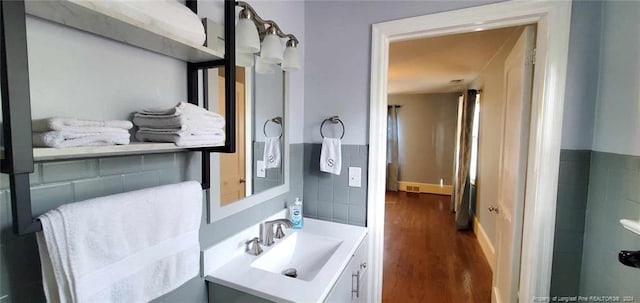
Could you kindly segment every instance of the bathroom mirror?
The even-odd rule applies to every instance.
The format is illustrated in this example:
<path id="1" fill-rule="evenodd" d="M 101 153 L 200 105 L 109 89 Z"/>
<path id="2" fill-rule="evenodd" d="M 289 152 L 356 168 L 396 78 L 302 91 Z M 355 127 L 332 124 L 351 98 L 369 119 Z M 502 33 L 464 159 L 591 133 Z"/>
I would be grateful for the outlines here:
<path id="1" fill-rule="evenodd" d="M 275 67 L 269 73 L 257 73 L 254 68 L 236 68 L 236 154 L 211 154 L 211 189 L 209 197 L 210 211 L 210 221 L 214 221 L 270 198 L 265 196 L 257 197 L 259 195 L 285 185 L 285 174 L 288 158 L 285 140 L 287 136 L 285 129 L 285 73 Z M 203 77 L 207 85 L 203 92 L 210 110 L 215 110 L 219 113 L 224 113 L 224 68 L 209 69 Z"/>

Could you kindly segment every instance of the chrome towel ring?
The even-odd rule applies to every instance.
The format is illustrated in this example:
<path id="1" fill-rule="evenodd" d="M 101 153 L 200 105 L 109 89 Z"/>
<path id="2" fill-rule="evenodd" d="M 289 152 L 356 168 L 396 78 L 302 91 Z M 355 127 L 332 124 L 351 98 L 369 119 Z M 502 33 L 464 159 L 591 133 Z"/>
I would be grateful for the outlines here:
<path id="1" fill-rule="evenodd" d="M 283 133 L 282 124 L 282 117 L 277 117 L 270 119 L 266 120 L 263 126 L 263 132 L 265 137 L 268 137 L 266 130 L 266 127 L 269 122 L 272 122 L 280 126 L 280 133 L 278 137 L 281 138 L 282 138 Z"/>
<path id="2" fill-rule="evenodd" d="M 343 139 L 345 132 L 345 128 L 344 124 L 341 119 L 337 116 L 333 116 L 331 117 L 326 119 L 325 118 L 321 124 L 320 129 L 320 133 L 322 138 L 324 139 L 325 137 L 323 133 L 323 128 L 326 122 L 330 122 L 333 124 L 337 124 L 339 123 L 342 127 L 342 134 L 339 139 Z"/>

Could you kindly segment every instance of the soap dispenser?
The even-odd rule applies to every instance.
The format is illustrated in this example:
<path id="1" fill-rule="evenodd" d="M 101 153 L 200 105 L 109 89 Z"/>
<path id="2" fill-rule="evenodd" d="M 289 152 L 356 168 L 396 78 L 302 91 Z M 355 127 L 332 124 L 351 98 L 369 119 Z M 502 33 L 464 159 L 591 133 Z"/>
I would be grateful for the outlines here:
<path id="1" fill-rule="evenodd" d="M 292 223 L 294 229 L 302 229 L 303 225 L 302 203 L 302 201 L 298 198 L 296 198 L 295 202 L 291 205 L 289 210 L 290 220 Z"/>

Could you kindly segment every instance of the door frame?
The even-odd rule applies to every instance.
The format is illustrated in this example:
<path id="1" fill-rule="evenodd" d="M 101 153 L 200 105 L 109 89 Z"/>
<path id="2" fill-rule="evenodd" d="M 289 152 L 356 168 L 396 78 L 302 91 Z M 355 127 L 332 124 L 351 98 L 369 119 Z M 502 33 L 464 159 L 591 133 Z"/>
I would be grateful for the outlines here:
<path id="1" fill-rule="evenodd" d="M 571 1 L 509 1 L 499 3 L 373 24 L 372 28 L 370 101 L 368 203 L 367 219 L 370 236 L 369 257 L 372 266 L 368 276 L 370 302 L 381 302 L 382 296 L 383 270 L 385 176 L 387 84 L 389 42 L 470 32 L 480 30 L 529 24 L 537 24 L 536 50 L 536 62 L 534 70 L 529 149 L 528 154 L 522 247 L 519 297 L 521 302 L 532 302 L 535 297 L 549 296 L 554 235 L 557 187 L 563 114 L 571 13 Z"/>

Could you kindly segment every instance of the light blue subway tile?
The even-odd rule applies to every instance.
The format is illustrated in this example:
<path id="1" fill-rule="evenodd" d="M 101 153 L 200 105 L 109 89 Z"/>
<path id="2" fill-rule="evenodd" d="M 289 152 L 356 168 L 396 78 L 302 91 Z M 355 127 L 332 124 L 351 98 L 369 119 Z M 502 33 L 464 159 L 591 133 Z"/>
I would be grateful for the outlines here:
<path id="1" fill-rule="evenodd" d="M 10 183 L 9 176 L 8 174 L 0 173 L 0 190 L 9 188 L 10 187 Z"/>
<path id="2" fill-rule="evenodd" d="M 366 205 L 362 204 L 350 204 L 349 207 L 349 214 L 348 223 L 361 226 L 365 226 L 367 214 Z"/>
<path id="3" fill-rule="evenodd" d="M 176 158 L 175 153 L 164 153 L 162 154 L 154 154 L 144 155 L 142 159 L 143 163 L 143 169 L 147 171 L 152 170 L 156 170 L 168 168 L 176 168 Z"/>
<path id="4" fill-rule="evenodd" d="M 316 200 L 303 200 L 303 214 L 305 217 L 316 218 L 318 217 L 318 201 Z"/>
<path id="5" fill-rule="evenodd" d="M 87 160 L 66 161 L 58 162 L 50 162 L 42 163 L 42 181 L 45 183 L 51 183 L 63 181 L 67 181 L 80 179 L 93 177 L 97 175 L 96 161 L 92 159 Z"/>
<path id="6" fill-rule="evenodd" d="M 554 251 L 561 252 L 569 252 L 578 253 L 582 250 L 583 240 L 583 234 L 580 232 L 566 231 L 560 230 L 556 232 L 555 236 Z"/>
<path id="7" fill-rule="evenodd" d="M 349 216 L 349 206 L 348 204 L 334 203 L 333 206 L 333 219 L 341 221 L 348 222 Z"/>
<path id="8" fill-rule="evenodd" d="M 321 201 L 330 202 L 334 202 L 334 196 L 333 189 L 334 191 L 333 182 L 333 178 L 329 176 L 325 176 L 327 177 L 320 177 L 319 179 L 318 192 L 318 200 Z"/>
<path id="9" fill-rule="evenodd" d="M 317 217 L 324 218 L 333 218 L 334 214 L 334 205 L 332 202 L 328 201 L 324 201 L 320 200 L 317 204 Z"/>
<path id="10" fill-rule="evenodd" d="M 571 209 L 560 207 L 558 207 L 556 214 L 556 230 L 560 230 L 580 232 L 582 233 L 584 231 L 585 217 L 586 214 L 584 209 Z"/>
<path id="11" fill-rule="evenodd" d="M 30 184 L 33 185 L 37 185 L 42 183 L 42 175 L 41 164 L 39 163 L 35 163 L 34 166 L 34 172 L 30 174 Z"/>
<path id="12" fill-rule="evenodd" d="M 60 206 L 74 201 L 73 188 L 71 183 L 55 183 L 57 184 L 44 185 L 33 187 L 31 191 L 32 208 L 34 216 L 37 216 L 49 210 L 56 208 Z"/>
<path id="13" fill-rule="evenodd" d="M 171 169 L 166 169 L 157 171 L 158 173 L 159 181 L 159 185 L 173 184 L 181 182 L 186 181 L 185 177 L 182 171 L 181 170 Z"/>
<path id="14" fill-rule="evenodd" d="M 349 204 L 366 204 L 366 191 L 365 187 L 355 188 L 357 187 L 349 187 Z"/>
<path id="15" fill-rule="evenodd" d="M 142 156 L 128 156 L 126 157 L 121 157 L 105 158 L 99 159 L 99 174 L 102 176 L 120 174 L 134 173 L 142 171 Z"/>
<path id="16" fill-rule="evenodd" d="M 11 203 L 9 194 L 9 190 L 0 190 L 0 248 L 2 244 L 14 237 L 12 229 L 12 216 Z"/>
<path id="17" fill-rule="evenodd" d="M 89 199 L 121 193 L 124 191 L 123 177 L 120 175 L 115 175 L 117 176 L 102 177 L 90 179 L 75 181 L 73 183 L 75 201 L 81 201 Z"/>
<path id="18" fill-rule="evenodd" d="M 333 176 L 333 194 L 332 201 L 339 203 L 348 203 L 349 196 L 348 187 L 348 167 L 344 173 L 338 176 Z"/>
<path id="19" fill-rule="evenodd" d="M 640 203 L 640 171 L 634 170 L 628 170 L 628 178 L 625 182 L 626 194 L 626 198 L 637 203 Z"/>
<path id="20" fill-rule="evenodd" d="M 160 184 L 159 171 L 151 171 L 149 172 L 137 173 L 124 175 L 124 188 L 125 192 L 147 188 L 157 186 Z"/>

